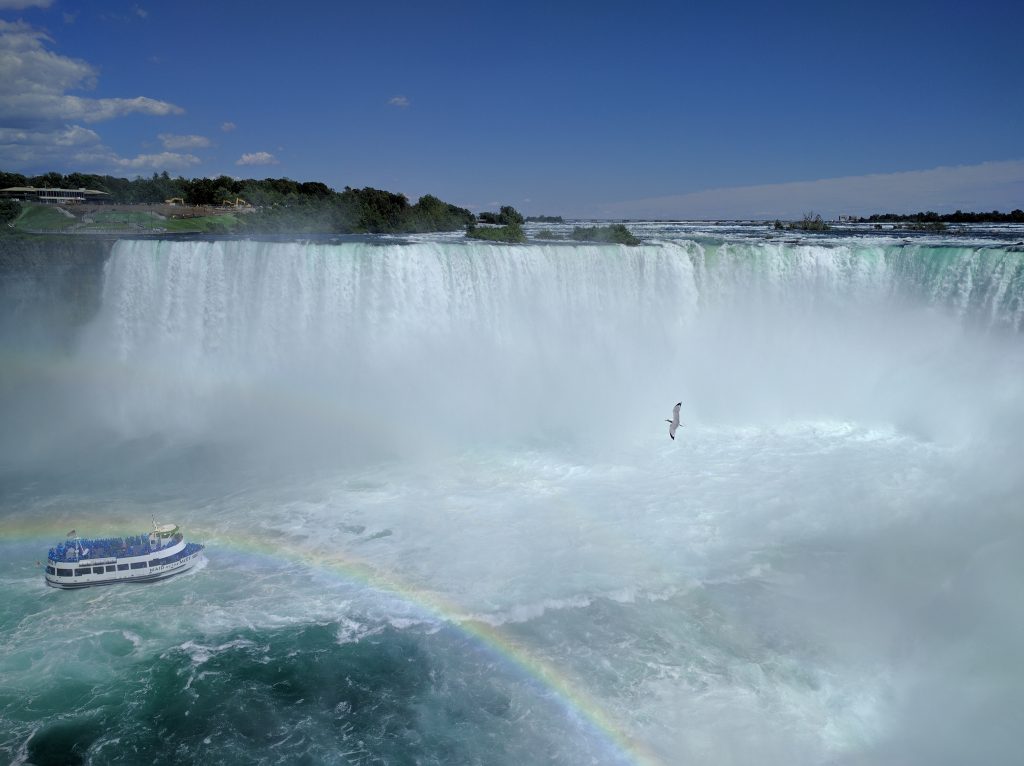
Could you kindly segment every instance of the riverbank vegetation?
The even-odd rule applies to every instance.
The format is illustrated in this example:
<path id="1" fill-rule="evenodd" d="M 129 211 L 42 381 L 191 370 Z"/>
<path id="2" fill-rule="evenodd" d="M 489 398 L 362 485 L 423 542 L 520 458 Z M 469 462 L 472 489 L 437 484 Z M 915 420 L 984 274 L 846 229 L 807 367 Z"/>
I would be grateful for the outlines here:
<path id="1" fill-rule="evenodd" d="M 527 239 L 521 225 L 517 223 L 510 223 L 504 226 L 483 226 L 469 225 L 466 229 L 466 238 L 509 243 L 525 243 Z"/>
<path id="2" fill-rule="evenodd" d="M 498 213 L 490 212 L 481 212 L 478 217 L 481 223 L 504 226 L 513 225 L 521 226 L 525 221 L 524 217 L 513 207 L 509 206 L 503 206 Z"/>
<path id="3" fill-rule="evenodd" d="M 830 226 L 823 220 L 820 214 L 809 212 L 804 214 L 801 220 L 790 222 L 783 222 L 777 219 L 773 222 L 775 230 L 791 230 L 808 231 L 825 232 L 830 230 Z"/>
<path id="4" fill-rule="evenodd" d="M 528 241 L 521 225 L 525 222 L 524 218 L 513 206 L 502 206 L 498 212 L 481 212 L 477 218 L 479 222 L 487 225 L 478 227 L 476 220 L 466 225 L 466 238 L 509 243 L 523 243 Z"/>
<path id="5" fill-rule="evenodd" d="M 580 241 L 608 243 L 613 243 L 634 246 L 641 244 L 640 240 L 627 229 L 624 224 L 618 223 L 605 226 L 581 227 L 575 227 L 570 235 L 569 239 Z"/>
<path id="6" fill-rule="evenodd" d="M 0 225 L 5 224 L 9 224 L 16 220 L 20 215 L 22 211 L 22 207 L 20 203 L 12 199 L 0 199 Z"/>
<path id="7" fill-rule="evenodd" d="M 963 212 L 959 210 L 953 213 L 941 214 L 931 211 L 906 214 L 884 213 L 853 219 L 860 223 L 902 223 L 902 222 L 923 224 L 940 223 L 944 224 L 955 223 L 1024 223 L 1024 210 L 1016 209 L 1008 213 L 1002 213 L 997 210 L 989 212 Z"/>
<path id="8" fill-rule="evenodd" d="M 145 224 L 142 228 L 205 232 L 222 228 L 225 233 L 252 234 L 306 234 L 409 233 L 460 230 L 477 219 L 471 211 L 445 202 L 431 195 L 424 195 L 413 205 L 404 195 L 368 187 L 358 189 L 346 187 L 339 192 L 320 182 L 297 182 L 290 179 L 235 179 L 225 176 L 214 178 L 172 178 L 166 173 L 132 180 L 107 176 L 76 173 L 65 175 L 53 173 L 30 177 L 19 174 L 0 172 L 0 188 L 31 186 L 38 188 L 90 189 L 106 192 L 108 201 L 117 205 L 164 205 L 169 200 L 180 199 L 185 207 L 225 208 L 221 221 L 199 221 L 196 217 L 180 216 L 188 223 L 159 226 Z M 247 213 L 238 214 L 239 199 L 245 206 Z"/>

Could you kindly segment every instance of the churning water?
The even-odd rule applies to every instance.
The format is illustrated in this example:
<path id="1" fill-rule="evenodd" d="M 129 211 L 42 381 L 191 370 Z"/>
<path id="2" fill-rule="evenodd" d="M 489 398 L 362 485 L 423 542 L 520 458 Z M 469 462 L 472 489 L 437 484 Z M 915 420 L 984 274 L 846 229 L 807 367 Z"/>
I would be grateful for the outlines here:
<path id="1" fill-rule="evenodd" d="M 785 242 L 729 233 L 648 226 L 644 247 L 468 244 L 442 237 L 342 244 L 124 241 L 115 244 L 86 311 L 56 257 L 34 274 L 5 275 L 0 452 L 0 759 L 17 763 L 662 764 L 1015 763 L 1024 685 L 1019 637 L 1024 634 L 1021 439 L 1024 434 L 1024 254 L 1003 243 L 898 242 L 870 236 Z M 90 535 L 140 532 L 154 515 L 208 546 L 205 567 L 162 583 L 67 592 L 47 589 L 36 561 L 71 528 Z M 684 425 L 672 442 L 664 421 L 681 399 Z"/>

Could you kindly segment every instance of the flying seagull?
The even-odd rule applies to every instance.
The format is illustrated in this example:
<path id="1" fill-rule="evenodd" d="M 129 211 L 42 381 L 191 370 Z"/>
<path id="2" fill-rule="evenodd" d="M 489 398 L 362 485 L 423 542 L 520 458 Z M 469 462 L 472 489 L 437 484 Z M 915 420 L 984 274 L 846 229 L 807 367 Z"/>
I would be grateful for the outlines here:
<path id="1" fill-rule="evenodd" d="M 670 438 L 674 440 L 676 431 L 680 426 L 679 413 L 680 415 L 681 402 L 678 402 L 673 408 L 672 412 L 673 416 L 671 420 L 665 419 L 670 425 L 668 430 Z"/>

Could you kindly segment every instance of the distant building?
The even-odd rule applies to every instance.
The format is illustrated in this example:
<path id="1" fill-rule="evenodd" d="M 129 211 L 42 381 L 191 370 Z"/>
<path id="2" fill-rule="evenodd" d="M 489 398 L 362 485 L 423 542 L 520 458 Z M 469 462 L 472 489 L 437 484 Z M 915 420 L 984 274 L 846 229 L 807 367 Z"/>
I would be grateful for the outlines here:
<path id="1" fill-rule="evenodd" d="M 110 195 L 106 192 L 81 188 L 76 190 L 52 188 L 38 188 L 30 186 L 26 187 L 11 187 L 4 189 L 0 189 L 0 197 L 47 204 L 70 204 L 87 202 L 100 203 L 109 201 Z"/>

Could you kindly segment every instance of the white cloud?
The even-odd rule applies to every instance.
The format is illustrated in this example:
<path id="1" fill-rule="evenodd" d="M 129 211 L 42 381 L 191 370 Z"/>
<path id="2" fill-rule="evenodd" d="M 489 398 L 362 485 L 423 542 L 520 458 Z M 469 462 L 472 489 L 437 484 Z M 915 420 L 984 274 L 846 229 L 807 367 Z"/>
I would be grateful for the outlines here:
<path id="1" fill-rule="evenodd" d="M 212 144 L 209 139 L 203 136 L 197 135 L 179 135 L 162 133 L 157 136 L 161 141 L 165 149 L 173 150 L 180 149 L 185 149 L 206 148 Z"/>
<path id="2" fill-rule="evenodd" d="M 938 167 L 926 170 L 857 176 L 789 183 L 715 189 L 680 195 L 610 203 L 591 210 L 585 214 L 613 218 L 676 218 L 680 219 L 781 218 L 791 219 L 813 210 L 828 218 L 842 214 L 863 215 L 879 212 L 913 212 L 931 210 L 935 212 L 1002 210 L 1020 207 L 1024 195 L 1024 159 L 965 166 Z"/>
<path id="3" fill-rule="evenodd" d="M 100 144 L 100 136 L 91 130 L 77 125 L 69 125 L 62 129 L 47 132 L 25 130 L 13 128 L 0 128 L 0 146 L 27 144 L 62 146 L 60 147 Z"/>
<path id="4" fill-rule="evenodd" d="M 236 161 L 235 165 L 258 165 L 277 164 L 278 160 L 269 152 L 262 152 L 247 153 L 243 154 L 240 159 Z"/>
<path id="5" fill-rule="evenodd" d="M 235 130 L 237 126 L 232 122 L 228 121 L 221 124 L 221 130 L 224 132 L 231 132 Z"/>
<path id="6" fill-rule="evenodd" d="M 0 111 L 6 124 L 23 126 L 52 124 L 72 120 L 98 122 L 133 113 L 156 115 L 182 114 L 184 110 L 174 104 L 142 96 L 131 98 L 87 98 L 70 94 L 66 91 L 93 89 L 97 83 L 97 70 L 87 62 L 60 55 L 46 49 L 45 44 L 54 42 L 45 33 L 22 22 L 8 22 L 0 20 L 0 59 L 5 76 L 0 79 Z"/>
<path id="7" fill-rule="evenodd" d="M 402 108 L 408 107 L 410 103 L 409 99 L 403 95 L 397 95 L 388 100 L 388 104 L 391 105 Z"/>
<path id="8" fill-rule="evenodd" d="M 90 154 L 100 151 L 110 152 L 102 146 L 100 137 L 92 130 L 76 125 L 69 125 L 52 130 L 30 130 L 15 128 L 0 128 L 0 166 L 17 170 L 62 167 L 72 158 L 84 152 Z"/>
<path id="9" fill-rule="evenodd" d="M 183 113 L 183 109 L 171 103 L 143 96 L 131 98 L 90 98 L 72 92 L 93 89 L 97 84 L 98 70 L 87 62 L 50 51 L 53 40 L 44 32 L 22 21 L 11 22 L 0 20 L 0 118 L 4 122 L 0 132 L 0 166 L 31 172 L 40 170 L 67 169 L 107 172 L 123 170 L 178 168 L 197 164 L 201 161 L 192 154 L 170 152 L 124 157 L 106 145 L 95 131 L 82 125 L 114 119 L 128 114 L 167 115 Z M 202 137 L 182 136 L 183 144 L 164 148 L 188 149 L 198 145 L 193 142 Z M 0 7 L 14 8 L 10 0 L 0 0 Z"/>
<path id="10" fill-rule="evenodd" d="M 0 19 L 0 54 L 3 58 L 6 76 L 0 81 L 0 94 L 19 93 L 30 91 L 51 94 L 58 94 L 71 88 L 93 88 L 96 83 L 96 70 L 86 62 L 58 55 L 44 48 L 44 43 L 53 43 L 52 38 L 22 21 L 8 22 Z"/>
<path id="11" fill-rule="evenodd" d="M 185 167 L 198 164 L 202 161 L 196 156 L 189 154 L 180 154 L 169 152 L 163 152 L 158 154 L 139 155 L 133 158 L 112 158 L 112 162 L 119 168 L 135 170 L 145 169 L 150 170 L 159 170 Z"/>
<path id="12" fill-rule="evenodd" d="M 91 98 L 67 92 L 74 90 L 86 90 L 96 87 L 97 72 L 87 61 L 57 54 L 45 47 L 54 41 L 44 33 L 23 22 L 5 22 L 0 19 L 0 69 L 4 74 L 0 84 L 0 159 L 9 166 L 27 170 L 45 164 L 51 169 L 82 161 L 81 147 L 87 144 L 101 148 L 98 152 L 106 167 L 117 167 L 118 156 L 102 145 L 99 135 L 77 123 L 95 123 L 131 114 L 141 114 L 158 116 L 179 114 L 184 111 L 173 103 L 143 96 L 132 98 Z M 96 153 L 90 153 L 87 159 L 93 159 Z"/>
<path id="13" fill-rule="evenodd" d="M 22 10 L 32 7 L 43 8 L 47 8 L 51 5 L 53 0 L 0 0 L 0 10 Z"/>
<path id="14" fill-rule="evenodd" d="M 134 113 L 162 116 L 181 114 L 185 111 L 173 104 L 145 97 L 88 99 L 76 96 L 26 92 L 17 94 L 4 94 L 4 87 L 0 85 L 0 110 L 11 123 L 24 125 L 52 123 L 56 121 L 79 120 L 89 123 L 101 122 Z"/>
<path id="15" fill-rule="evenodd" d="M 68 125 L 61 129 L 50 131 L 27 130 L 12 128 L 0 128 L 0 166 L 15 169 L 72 167 L 76 170 L 112 173 L 127 171 L 178 169 L 200 164 L 201 160 L 192 154 L 168 152 L 153 154 L 141 154 L 134 157 L 122 157 L 108 147 L 104 146 L 99 135 L 90 129 L 75 125 Z"/>
<path id="16" fill-rule="evenodd" d="M 146 18 L 148 15 L 148 11 L 144 9 L 137 5 L 135 5 L 132 10 L 135 14 L 141 18 Z"/>

